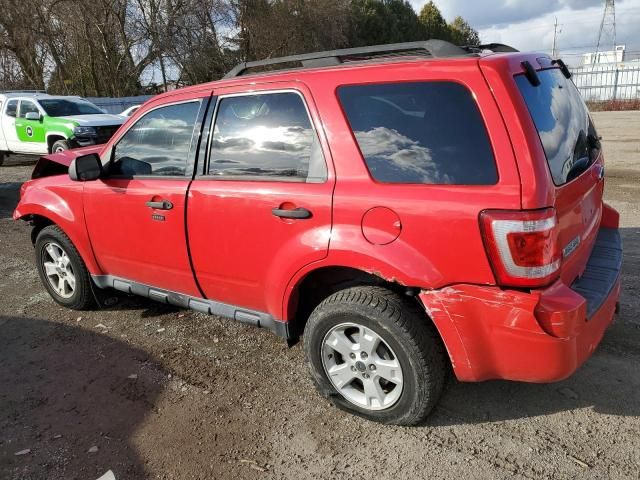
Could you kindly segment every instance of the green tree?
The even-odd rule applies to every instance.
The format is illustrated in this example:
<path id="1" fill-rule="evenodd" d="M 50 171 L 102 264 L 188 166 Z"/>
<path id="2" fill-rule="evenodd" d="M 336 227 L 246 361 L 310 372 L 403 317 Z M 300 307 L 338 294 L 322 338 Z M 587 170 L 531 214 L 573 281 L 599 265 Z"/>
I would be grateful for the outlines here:
<path id="1" fill-rule="evenodd" d="M 424 5 L 419 14 L 419 20 L 422 24 L 425 30 L 426 39 L 434 38 L 444 40 L 450 40 L 451 36 L 449 28 L 445 20 L 440 11 L 433 1 L 430 1 Z"/>
<path id="2" fill-rule="evenodd" d="M 458 45 L 476 46 L 480 45 L 480 40 L 478 32 L 469 25 L 461 16 L 457 16 L 449 26 L 450 36 L 452 42 Z"/>
<path id="3" fill-rule="evenodd" d="M 423 40 L 425 37 L 425 30 L 415 11 L 409 2 L 404 0 L 386 0 L 385 3 L 390 15 L 390 18 L 393 24 L 393 33 L 390 42 L 402 42 Z"/>

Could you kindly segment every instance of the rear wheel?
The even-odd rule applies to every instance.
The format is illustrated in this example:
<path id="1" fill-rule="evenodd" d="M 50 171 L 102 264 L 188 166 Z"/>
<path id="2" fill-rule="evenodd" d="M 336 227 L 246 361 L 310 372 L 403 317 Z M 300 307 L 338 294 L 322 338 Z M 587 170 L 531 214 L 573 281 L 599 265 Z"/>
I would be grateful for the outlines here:
<path id="1" fill-rule="evenodd" d="M 90 275 L 75 246 L 61 229 L 54 225 L 46 227 L 38 234 L 35 245 L 36 260 L 39 275 L 44 286 L 55 301 L 61 305 L 76 310 L 84 310 L 94 306 L 95 302 L 92 292 Z"/>
<path id="2" fill-rule="evenodd" d="M 413 425 L 421 423 L 428 415 L 440 398 L 447 370 L 445 353 L 437 333 L 423 311 L 416 304 L 389 290 L 378 287 L 355 287 L 338 292 L 325 299 L 313 312 L 305 329 L 304 338 L 305 355 L 314 381 L 321 394 L 330 399 L 340 408 L 377 422 L 401 425 Z"/>
<path id="3" fill-rule="evenodd" d="M 52 149 L 52 153 L 58 153 L 69 149 L 70 147 L 67 141 L 65 140 L 58 140 L 53 144 Z"/>

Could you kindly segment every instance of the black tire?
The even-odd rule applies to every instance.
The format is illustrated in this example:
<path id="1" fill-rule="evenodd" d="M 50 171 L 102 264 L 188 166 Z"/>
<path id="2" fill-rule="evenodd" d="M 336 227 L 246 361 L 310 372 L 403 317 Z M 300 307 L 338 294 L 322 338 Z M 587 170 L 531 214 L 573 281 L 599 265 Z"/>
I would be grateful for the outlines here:
<path id="1" fill-rule="evenodd" d="M 444 348 L 436 330 L 424 311 L 413 301 L 381 287 L 365 286 L 344 289 L 330 296 L 317 306 L 311 315 L 305 329 L 304 336 L 305 357 L 315 384 L 320 393 L 341 409 L 376 422 L 399 425 L 416 425 L 424 421 L 438 401 L 442 393 L 448 368 Z M 358 406 L 340 393 L 328 378 L 323 362 L 323 342 L 329 331 L 345 322 L 358 324 L 372 330 L 391 348 L 401 367 L 403 379 L 400 396 L 394 404 L 385 409 L 373 410 Z"/>
<path id="2" fill-rule="evenodd" d="M 2 166 L 5 160 L 6 156 L 7 155 L 3 152 L 0 152 L 0 166 Z"/>
<path id="3" fill-rule="evenodd" d="M 70 148 L 69 143 L 65 140 L 59 140 L 53 143 L 51 150 L 51 153 L 57 153 L 61 151 L 69 150 Z"/>
<path id="4" fill-rule="evenodd" d="M 65 307 L 75 310 L 86 310 L 95 306 L 95 299 L 93 295 L 90 275 L 79 253 L 67 235 L 57 225 L 51 225 L 42 229 L 36 237 L 35 248 L 36 264 L 40 278 L 46 290 L 57 303 Z M 45 262 L 51 263 L 52 258 L 47 251 L 47 247 L 52 245 L 59 247 L 68 257 L 75 284 L 72 293 L 67 297 L 63 296 L 53 287 L 45 270 Z"/>

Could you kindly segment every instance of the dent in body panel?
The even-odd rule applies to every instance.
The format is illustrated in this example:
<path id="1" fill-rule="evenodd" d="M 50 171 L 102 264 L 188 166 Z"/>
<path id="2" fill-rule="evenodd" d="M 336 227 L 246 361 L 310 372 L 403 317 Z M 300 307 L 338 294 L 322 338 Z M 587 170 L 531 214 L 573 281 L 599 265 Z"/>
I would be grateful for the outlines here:
<path id="1" fill-rule="evenodd" d="M 83 184 L 67 179 L 61 180 L 61 176 L 51 176 L 30 182 L 27 188 L 22 192 L 22 196 L 13 214 L 13 220 L 28 219 L 32 216 L 40 216 L 46 218 L 63 230 L 77 249 L 91 274 L 98 274 L 102 273 L 96 261 L 85 226 L 82 197 L 83 189 Z"/>

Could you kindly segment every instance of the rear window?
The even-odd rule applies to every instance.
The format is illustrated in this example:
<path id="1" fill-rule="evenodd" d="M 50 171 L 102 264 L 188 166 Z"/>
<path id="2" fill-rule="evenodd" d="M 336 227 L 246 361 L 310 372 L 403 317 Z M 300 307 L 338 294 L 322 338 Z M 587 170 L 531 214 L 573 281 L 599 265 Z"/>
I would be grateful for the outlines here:
<path id="1" fill-rule="evenodd" d="M 537 72 L 541 85 L 533 86 L 524 75 L 516 75 L 515 80 L 526 103 L 539 135 L 555 185 L 565 184 L 585 170 L 587 165 L 596 158 L 600 147 L 597 134 L 589 116 L 586 106 L 573 82 L 565 78 L 559 69 L 550 69 Z"/>
<path id="2" fill-rule="evenodd" d="M 339 99 L 371 175 L 375 180 L 385 183 L 482 185 L 497 184 L 498 177 L 494 157 L 483 120 L 471 92 L 462 85 L 451 82 L 421 82 L 371 85 L 345 86 L 338 88 Z"/>

